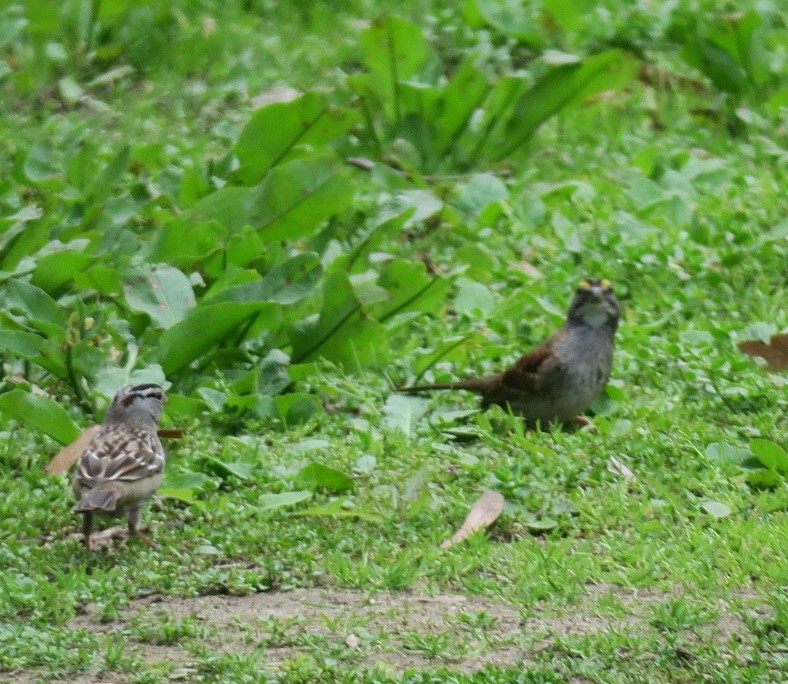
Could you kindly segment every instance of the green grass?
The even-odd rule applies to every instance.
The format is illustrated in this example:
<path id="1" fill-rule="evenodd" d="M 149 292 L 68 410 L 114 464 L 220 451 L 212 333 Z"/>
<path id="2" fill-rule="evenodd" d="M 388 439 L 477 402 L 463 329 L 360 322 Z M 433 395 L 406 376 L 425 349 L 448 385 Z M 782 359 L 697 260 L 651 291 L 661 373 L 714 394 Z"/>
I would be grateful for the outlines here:
<path id="1" fill-rule="evenodd" d="M 514 159 L 500 218 L 475 215 L 416 223 L 379 251 L 409 259 L 426 259 L 453 279 L 448 304 L 434 315 L 415 315 L 390 330 L 395 355 L 381 372 L 350 373 L 323 362 L 296 389 L 318 395 L 326 408 L 300 426 L 217 415 L 190 426 L 184 440 L 168 442 L 168 472 L 207 474 L 191 505 L 167 497 L 144 514 L 160 547 L 152 551 L 133 538 L 91 555 L 82 548 L 68 480 L 42 472 L 59 445 L 45 436 L 9 423 L 0 431 L 0 681 L 212 681 L 473 683 L 612 682 L 775 682 L 785 677 L 788 633 L 786 484 L 756 489 L 740 465 L 710 458 L 709 444 L 747 449 L 755 437 L 786 444 L 785 374 L 769 374 L 735 347 L 763 329 L 788 330 L 784 188 L 788 180 L 778 124 L 734 137 L 723 122 L 694 114 L 705 101 L 697 95 L 633 85 L 628 90 L 558 118 L 541 129 L 526 155 Z M 63 106 L 44 88 L 58 73 L 30 67 L 30 93 L 18 85 L 1 113 L 0 163 L 9 168 L 28 147 L 45 140 L 66 147 L 75 139 L 94 146 L 103 166 L 119 141 L 134 142 L 133 157 L 155 171 L 138 180 L 170 191 L 188 171 L 221 159 L 254 108 L 250 98 L 274 85 L 338 87 L 359 56 L 354 17 L 374 17 L 373 3 L 356 3 L 351 10 L 322 8 L 297 20 L 280 8 L 259 42 L 261 17 L 229 8 L 197 64 L 150 62 L 127 46 L 145 77 L 100 92 L 105 106 Z M 525 432 L 520 421 L 497 408 L 481 415 L 474 397 L 459 393 L 428 397 L 410 435 L 391 427 L 400 419 L 391 388 L 414 376 L 417 361 L 452 336 L 470 336 L 460 352 L 432 368 L 435 377 L 457 377 L 500 367 L 554 331 L 576 282 L 588 274 L 613 279 L 624 307 L 609 395 L 596 406 L 595 429 Z M 353 488 L 341 494 L 317 490 L 308 503 L 266 510 L 260 497 L 302 489 L 297 473 L 312 460 L 349 474 Z M 507 507 L 495 527 L 452 549 L 441 549 L 485 488 L 503 493 Z M 424 1 L 418 12 L 444 17 L 434 30 L 447 54 L 463 51 L 476 39 L 462 31 L 452 43 L 448 10 Z M 378 178 L 358 173 L 357 212 L 363 218 L 387 203 Z M 460 275 L 485 287 L 491 299 L 464 306 Z M 185 19 L 178 35 L 185 45 L 203 46 L 197 18 Z M 468 200 L 466 178 L 438 185 L 434 193 Z M 235 618 L 222 620 L 197 597 L 235 606 Z M 488 38 L 490 50 L 514 60 L 508 43 Z M 242 478 L 216 467 L 210 458 L 241 465 Z M 730 512 L 717 519 L 703 508 L 708 501 L 724 504 Z M 42 191 L 36 201 L 51 212 L 58 202 Z M 632 476 L 611 471 L 611 458 L 627 467 Z"/>

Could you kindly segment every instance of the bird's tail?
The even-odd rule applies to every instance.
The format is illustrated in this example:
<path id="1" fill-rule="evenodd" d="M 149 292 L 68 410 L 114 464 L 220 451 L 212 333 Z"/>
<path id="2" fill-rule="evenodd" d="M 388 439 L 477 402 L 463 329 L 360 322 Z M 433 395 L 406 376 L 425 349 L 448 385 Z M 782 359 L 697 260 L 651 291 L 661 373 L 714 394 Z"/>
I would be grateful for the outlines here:
<path id="1" fill-rule="evenodd" d="M 84 489 L 79 500 L 74 509 L 75 512 L 82 512 L 99 511 L 114 512 L 116 508 L 118 499 L 118 494 L 115 489 L 101 488 L 95 488 L 93 489 Z"/>
<path id="2" fill-rule="evenodd" d="M 420 385 L 397 388 L 399 392 L 417 392 L 435 390 L 464 390 L 473 392 L 484 395 L 488 393 L 491 389 L 500 379 L 500 374 L 485 376 L 478 378 L 472 378 L 451 382 Z"/>

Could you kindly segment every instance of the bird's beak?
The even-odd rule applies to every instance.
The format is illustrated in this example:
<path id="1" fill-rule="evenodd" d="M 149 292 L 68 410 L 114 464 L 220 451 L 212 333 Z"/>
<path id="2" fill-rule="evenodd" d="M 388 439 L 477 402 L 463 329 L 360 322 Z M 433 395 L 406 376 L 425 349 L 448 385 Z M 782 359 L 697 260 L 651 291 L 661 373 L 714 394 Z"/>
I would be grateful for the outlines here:
<path id="1" fill-rule="evenodd" d="M 602 288 L 598 286 L 595 286 L 591 288 L 591 292 L 594 297 L 598 300 L 601 300 L 603 297 L 602 292 Z"/>

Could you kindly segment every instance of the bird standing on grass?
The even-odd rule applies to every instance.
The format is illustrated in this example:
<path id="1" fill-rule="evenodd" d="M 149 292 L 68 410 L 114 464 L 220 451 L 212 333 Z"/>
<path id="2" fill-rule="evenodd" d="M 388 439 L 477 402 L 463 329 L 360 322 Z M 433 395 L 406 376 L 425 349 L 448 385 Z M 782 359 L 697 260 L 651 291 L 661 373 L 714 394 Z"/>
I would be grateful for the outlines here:
<path id="1" fill-rule="evenodd" d="M 452 382 L 404 387 L 398 391 L 413 392 L 429 390 L 467 390 L 482 395 L 482 409 L 497 404 L 523 416 L 528 424 L 572 421 L 593 403 L 604 390 L 611 374 L 615 333 L 618 327 L 621 310 L 620 305 L 609 280 L 587 279 L 580 283 L 570 306 L 564 326 L 545 343 L 521 357 L 512 367 L 502 373 Z"/>
<path id="2" fill-rule="evenodd" d="M 93 526 L 93 514 L 127 515 L 129 531 L 154 549 L 156 544 L 139 530 L 140 516 L 143 505 L 160 487 L 163 477 L 165 454 L 157 432 L 157 426 L 162 414 L 165 397 L 162 388 L 154 384 L 141 384 L 122 388 L 118 391 L 108 409 L 104 422 L 79 459 L 72 486 L 78 502 L 73 510 L 83 514 L 84 545 L 90 551 L 90 536 Z"/>

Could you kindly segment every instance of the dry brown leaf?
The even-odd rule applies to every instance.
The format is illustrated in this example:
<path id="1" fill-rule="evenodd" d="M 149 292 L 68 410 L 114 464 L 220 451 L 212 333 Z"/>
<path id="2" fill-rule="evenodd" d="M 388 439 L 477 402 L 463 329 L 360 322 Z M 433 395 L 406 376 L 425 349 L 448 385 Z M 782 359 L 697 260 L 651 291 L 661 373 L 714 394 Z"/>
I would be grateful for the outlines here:
<path id="1" fill-rule="evenodd" d="M 85 429 L 78 439 L 65 447 L 58 453 L 46 467 L 47 474 L 52 475 L 59 475 L 67 472 L 76 462 L 84 451 L 89 442 L 99 429 L 101 425 L 94 425 Z M 182 437 L 184 433 L 184 429 L 159 429 L 158 436 L 165 438 L 178 439 Z"/>
<path id="2" fill-rule="evenodd" d="M 85 429 L 81 435 L 73 442 L 62 449 L 52 460 L 46 468 L 46 472 L 50 475 L 59 475 L 67 472 L 76 462 L 84 451 L 89 442 L 100 428 L 100 425 L 94 425 Z"/>
<path id="3" fill-rule="evenodd" d="M 738 345 L 739 349 L 750 356 L 756 356 L 765 359 L 768 370 L 773 371 L 785 370 L 788 369 L 788 334 L 776 334 L 771 337 L 769 345 L 759 340 L 751 340 L 740 342 Z"/>
<path id="4" fill-rule="evenodd" d="M 483 493 L 473 506 L 460 529 L 454 534 L 452 538 L 443 542 L 440 548 L 448 548 L 463 541 L 478 530 L 492 525 L 502 513 L 504 505 L 504 498 L 500 493 L 488 490 Z"/>

